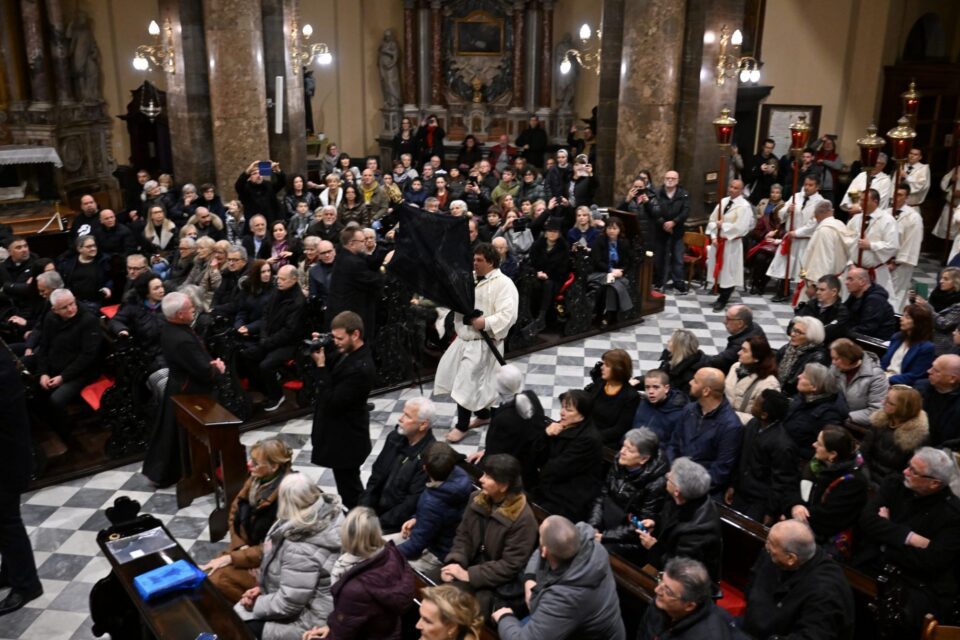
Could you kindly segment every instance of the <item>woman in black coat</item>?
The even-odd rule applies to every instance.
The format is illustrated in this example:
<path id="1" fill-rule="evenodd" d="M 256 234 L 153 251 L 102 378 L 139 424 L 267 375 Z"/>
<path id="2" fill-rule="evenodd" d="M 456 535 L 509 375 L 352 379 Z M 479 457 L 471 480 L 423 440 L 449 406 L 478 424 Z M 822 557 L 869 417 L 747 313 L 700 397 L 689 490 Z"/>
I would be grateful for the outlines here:
<path id="1" fill-rule="evenodd" d="M 666 347 L 660 356 L 660 369 L 664 371 L 669 375 L 671 387 L 685 394 L 689 394 L 689 385 L 696 372 L 707 357 L 699 347 L 699 340 L 693 332 L 687 329 L 676 329 L 668 340 Z"/>
<path id="2" fill-rule="evenodd" d="M 631 521 L 632 515 L 639 519 L 654 519 L 658 516 L 666 494 L 664 493 L 668 464 L 661 450 L 658 436 L 645 426 L 627 432 L 617 457 L 608 473 L 600 494 L 594 501 L 588 523 L 601 534 L 600 542 L 611 550 L 629 558 L 641 552 L 640 540 L 636 533 L 636 527 Z"/>
<path id="3" fill-rule="evenodd" d="M 590 393 L 580 390 L 569 390 L 560 396 L 561 408 L 561 421 L 552 423 L 541 433 L 533 446 L 532 457 L 538 473 L 537 483 L 529 492 L 534 502 L 551 514 L 562 515 L 575 522 L 586 519 L 593 502 L 601 489 L 602 445 L 598 434 L 590 419 L 591 409 Z"/>
<path id="4" fill-rule="evenodd" d="M 401 121 L 401 125 L 400 129 L 395 135 L 392 142 L 393 151 L 393 155 L 392 159 L 395 161 L 400 160 L 402 155 L 409 154 L 413 160 L 419 157 L 417 133 L 413 127 L 412 122 L 409 117 L 403 117 Z"/>
<path id="5" fill-rule="evenodd" d="M 166 366 L 160 354 L 160 339 L 165 320 L 162 312 L 161 303 L 165 292 L 162 280 L 154 273 L 148 271 L 137 276 L 119 309 L 107 326 L 116 335 L 122 337 L 132 336 L 149 359 L 151 372 Z"/>
<path id="6" fill-rule="evenodd" d="M 622 236 L 622 224 L 617 218 L 608 218 L 604 235 L 598 236 L 591 247 L 591 258 L 593 265 L 593 271 L 588 279 L 591 290 L 599 290 L 602 295 L 601 303 L 604 314 L 604 323 L 616 320 L 616 313 L 630 311 L 634 305 L 629 291 L 633 286 L 633 263 L 632 248 L 630 242 Z"/>
<path id="7" fill-rule="evenodd" d="M 570 260 L 569 247 L 561 235 L 561 226 L 558 220 L 549 219 L 545 225 L 543 234 L 535 241 L 530 250 L 529 257 L 531 267 L 537 278 L 535 282 L 539 289 L 539 294 L 535 291 L 531 297 L 532 309 L 540 330 L 545 327 L 548 316 L 553 306 L 553 301 L 570 274 Z"/>
<path id="8" fill-rule="evenodd" d="M 793 398 L 783 423 L 786 431 L 797 447 L 798 464 L 803 464 L 813 456 L 813 443 L 819 430 L 825 425 L 845 423 L 848 415 L 847 405 L 843 395 L 839 393 L 838 381 L 823 364 L 812 363 L 807 365 L 797 379 L 798 394 Z"/>
<path id="9" fill-rule="evenodd" d="M 601 360 L 600 379 L 592 388 L 592 409 L 591 420 L 596 428 L 604 445 L 613 448 L 618 448 L 624 434 L 630 429 L 640 401 L 639 392 L 629 384 L 632 374 L 632 362 L 628 353 L 621 349 L 612 349 L 604 353 Z"/>
<path id="10" fill-rule="evenodd" d="M 445 154 L 444 145 L 445 132 L 443 128 L 439 126 L 437 117 L 431 114 L 427 118 L 425 124 L 418 129 L 417 136 L 417 145 L 419 150 L 421 166 L 430 161 L 431 156 L 436 155 L 443 159 Z"/>
<path id="11" fill-rule="evenodd" d="M 816 437 L 814 458 L 802 469 L 801 480 L 788 503 L 787 515 L 795 519 L 807 522 L 814 533 L 817 542 L 835 557 L 848 558 L 850 554 L 851 530 L 857 522 L 863 507 L 867 501 L 868 482 L 859 466 L 855 441 L 842 426 L 827 426 Z M 813 482 L 809 492 L 804 496 L 806 482 Z"/>
<path id="12" fill-rule="evenodd" d="M 240 334 L 247 338 L 258 339 L 265 308 L 274 291 L 272 268 L 266 260 L 254 260 L 249 265 L 245 275 L 241 279 L 239 284 L 240 292 L 234 326 Z"/>
<path id="13" fill-rule="evenodd" d="M 483 152 L 477 142 L 476 137 L 469 133 L 464 139 L 457 156 L 456 162 L 457 166 L 462 172 L 467 173 L 479 162 L 483 159 Z"/>

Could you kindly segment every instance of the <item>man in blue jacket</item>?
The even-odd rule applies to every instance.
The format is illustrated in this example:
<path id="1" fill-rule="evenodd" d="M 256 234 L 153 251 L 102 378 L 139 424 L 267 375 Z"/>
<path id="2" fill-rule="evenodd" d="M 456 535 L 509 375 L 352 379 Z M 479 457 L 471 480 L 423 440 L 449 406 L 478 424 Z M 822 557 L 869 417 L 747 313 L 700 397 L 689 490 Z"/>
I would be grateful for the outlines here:
<path id="1" fill-rule="evenodd" d="M 725 376 L 719 369 L 704 367 L 697 372 L 690 384 L 690 395 L 693 401 L 684 408 L 666 451 L 670 462 L 680 457 L 687 457 L 705 467 L 711 476 L 712 483 L 711 492 L 715 493 L 724 489 L 728 484 L 739 454 L 742 436 L 741 422 L 724 395 Z"/>
<path id="2" fill-rule="evenodd" d="M 654 432 L 662 443 L 669 443 L 676 426 L 679 422 L 684 408 L 688 403 L 687 397 L 682 390 L 671 388 L 669 374 L 659 368 L 645 372 L 644 385 L 646 397 L 641 399 L 636 412 L 633 423 L 633 428 L 647 427 Z"/>

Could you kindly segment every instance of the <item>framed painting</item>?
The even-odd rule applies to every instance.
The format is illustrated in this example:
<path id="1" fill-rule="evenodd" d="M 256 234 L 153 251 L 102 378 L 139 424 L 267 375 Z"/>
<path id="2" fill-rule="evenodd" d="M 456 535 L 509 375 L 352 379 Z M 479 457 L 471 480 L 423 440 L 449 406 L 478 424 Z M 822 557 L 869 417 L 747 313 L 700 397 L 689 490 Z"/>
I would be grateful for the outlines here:
<path id="1" fill-rule="evenodd" d="M 788 105 L 762 104 L 760 122 L 760 141 L 770 137 L 776 142 L 775 153 L 778 157 L 788 153 L 791 145 L 791 134 L 789 126 L 796 121 L 799 115 L 805 115 L 810 128 L 808 144 L 812 144 L 819 136 L 819 127 L 822 107 L 818 105 Z"/>
<path id="2" fill-rule="evenodd" d="M 504 20 L 482 11 L 477 11 L 454 21 L 454 40 L 455 54 L 459 56 L 502 56 L 504 52 L 505 40 Z"/>

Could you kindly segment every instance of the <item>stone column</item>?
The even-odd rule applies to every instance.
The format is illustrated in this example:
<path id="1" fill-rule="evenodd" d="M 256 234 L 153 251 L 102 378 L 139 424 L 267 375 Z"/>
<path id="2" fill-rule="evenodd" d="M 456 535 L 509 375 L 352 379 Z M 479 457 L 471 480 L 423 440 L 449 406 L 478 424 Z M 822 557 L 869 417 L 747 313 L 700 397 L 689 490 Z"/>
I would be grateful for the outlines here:
<path id="1" fill-rule="evenodd" d="M 176 73 L 166 75 L 167 120 L 169 124 L 174 175 L 184 180 L 189 179 L 198 185 L 205 182 L 216 183 L 217 176 L 214 164 L 213 130 L 203 9 L 200 4 L 191 0 L 159 0 L 159 15 L 170 18 L 173 27 L 173 42 Z M 225 197 L 228 193 L 221 190 L 229 181 L 229 175 L 218 187 Z"/>
<path id="2" fill-rule="evenodd" d="M 203 0 L 204 24 L 207 54 L 211 112 L 213 116 L 212 127 L 213 154 L 218 189 L 226 200 L 234 197 L 234 181 L 253 161 L 269 159 L 270 152 L 267 125 L 265 74 L 263 57 L 262 21 L 259 3 L 240 2 L 233 0 Z"/>
<path id="3" fill-rule="evenodd" d="M 524 104 L 527 111 L 532 113 L 536 110 L 537 92 L 537 80 L 541 63 L 539 58 L 540 50 L 538 46 L 539 38 L 539 17 L 535 3 L 531 3 L 527 11 L 526 22 L 525 45 L 524 57 L 525 61 L 525 85 Z"/>
<path id="4" fill-rule="evenodd" d="M 511 106 L 511 110 L 523 111 L 524 102 L 524 15 L 526 0 L 515 0 L 513 4 L 513 32 L 514 36 L 513 57 L 513 92 Z"/>
<path id="5" fill-rule="evenodd" d="M 442 67 L 441 63 L 442 47 L 442 15 L 441 11 L 442 5 L 442 0 L 431 0 L 430 5 L 431 31 L 431 48 L 432 52 L 431 71 L 432 86 L 431 91 L 431 107 L 440 107 L 444 106 Z"/>
<path id="6" fill-rule="evenodd" d="M 552 109 L 552 77 L 554 72 L 552 59 L 553 55 L 553 20 L 554 0 L 543 0 L 541 15 L 541 63 L 539 105 L 542 109 Z"/>
<path id="7" fill-rule="evenodd" d="M 288 176 L 298 173 L 307 175 L 305 103 L 303 89 L 303 77 L 300 69 L 295 69 L 290 57 L 290 26 L 296 7 L 296 0 L 261 0 L 263 27 L 264 59 L 266 71 L 265 81 L 266 93 L 274 98 L 274 107 L 268 111 L 267 126 L 271 159 L 279 163 Z M 278 108 L 282 110 L 282 131 L 278 134 L 275 129 L 275 115 Z M 276 96 L 276 79 L 283 76 L 283 96 Z"/>
<path id="8" fill-rule="evenodd" d="M 39 0 L 20 0 L 24 45 L 29 73 L 30 86 L 31 108 L 45 108 L 51 106 L 51 86 L 43 33 L 42 10 Z"/>
<path id="9" fill-rule="evenodd" d="M 0 5 L 0 59 L 2 59 L 6 103 L 10 106 L 18 105 L 26 99 L 26 90 L 20 61 L 23 49 L 20 36 L 23 30 L 20 29 L 14 2 L 2 1 Z"/>
<path id="10" fill-rule="evenodd" d="M 45 0 L 51 60 L 53 69 L 53 77 L 58 103 L 62 104 L 72 102 L 74 98 L 69 70 L 68 53 L 68 43 L 64 26 L 63 13 L 60 0 Z"/>
<path id="11" fill-rule="evenodd" d="M 418 52 L 417 69 L 417 103 L 421 109 L 425 109 L 430 103 L 431 85 L 431 57 L 432 48 L 427 45 L 431 28 L 431 16 L 430 9 L 421 6 L 418 12 L 418 44 L 416 48 Z"/>
<path id="12" fill-rule="evenodd" d="M 598 187 L 595 199 L 599 205 L 615 205 L 614 183 L 616 179 L 616 163 L 618 147 L 618 125 L 620 114 L 618 104 L 620 96 L 620 58 L 623 52 L 623 36 L 624 0 L 603 0 L 602 19 L 603 48 L 600 63 L 600 73 L 598 93 L 597 128 L 595 133 L 597 138 L 596 159 L 594 172 L 597 177 Z"/>
<path id="13" fill-rule="evenodd" d="M 416 94 L 417 80 L 415 51 L 417 47 L 416 28 L 416 0 L 404 0 L 404 24 L 403 57 L 403 89 L 404 111 L 408 111 L 409 107 L 416 104 Z"/>

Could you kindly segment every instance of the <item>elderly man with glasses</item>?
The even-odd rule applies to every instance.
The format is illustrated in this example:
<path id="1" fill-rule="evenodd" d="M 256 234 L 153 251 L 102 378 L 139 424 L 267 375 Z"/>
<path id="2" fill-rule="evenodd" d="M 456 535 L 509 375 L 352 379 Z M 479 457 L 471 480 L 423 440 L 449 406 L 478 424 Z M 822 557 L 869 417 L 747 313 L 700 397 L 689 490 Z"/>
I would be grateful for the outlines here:
<path id="1" fill-rule="evenodd" d="M 729 335 L 725 349 L 714 356 L 708 358 L 702 366 L 718 368 L 726 375 L 739 357 L 739 352 L 744 342 L 751 336 L 758 335 L 766 338 L 763 328 L 754 322 L 751 309 L 745 305 L 734 305 L 725 310 L 724 325 Z"/>

